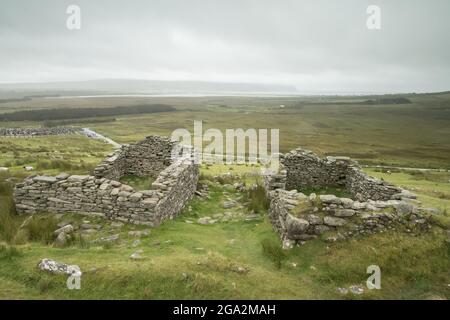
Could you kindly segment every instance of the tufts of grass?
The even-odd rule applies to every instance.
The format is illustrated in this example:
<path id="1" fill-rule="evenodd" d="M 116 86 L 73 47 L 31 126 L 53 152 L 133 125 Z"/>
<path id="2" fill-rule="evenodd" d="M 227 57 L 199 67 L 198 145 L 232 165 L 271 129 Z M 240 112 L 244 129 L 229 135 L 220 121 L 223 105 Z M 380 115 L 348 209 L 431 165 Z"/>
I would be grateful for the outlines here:
<path id="1" fill-rule="evenodd" d="M 232 184 L 238 180 L 238 178 L 236 175 L 229 173 L 231 174 L 222 174 L 216 177 L 215 178 L 216 181 L 222 185 L 228 185 Z"/>
<path id="2" fill-rule="evenodd" d="M 325 187 L 319 188 L 302 188 L 297 191 L 301 192 L 306 195 L 310 195 L 311 193 L 315 193 L 319 195 L 331 194 L 336 196 L 339 197 L 351 198 L 352 197 L 350 193 L 345 190 L 345 188 L 329 186 Z"/>
<path id="3" fill-rule="evenodd" d="M 133 175 L 125 175 L 120 179 L 120 183 L 121 182 L 128 185 L 132 187 L 136 190 L 150 190 L 153 182 L 154 182 L 154 179 L 150 177 L 141 177 Z"/>
<path id="4" fill-rule="evenodd" d="M 0 247 L 0 260 L 7 260 L 9 261 L 16 257 L 18 257 L 22 255 L 21 251 L 14 246 L 10 246 L 2 245 Z"/>
<path id="5" fill-rule="evenodd" d="M 292 214 L 297 217 L 300 217 L 306 214 L 311 213 L 312 213 L 313 209 L 312 205 L 306 200 L 302 201 L 300 201 L 296 206 L 296 207 L 291 210 L 291 214 Z"/>
<path id="6" fill-rule="evenodd" d="M 42 242 L 46 244 L 52 243 L 54 239 L 54 232 L 57 228 L 57 219 L 53 216 L 33 216 L 23 228 L 26 232 L 27 238 L 30 241 Z"/>
<path id="7" fill-rule="evenodd" d="M 262 249 L 263 254 L 272 261 L 277 269 L 280 269 L 284 260 L 287 258 L 287 255 L 281 247 L 279 242 L 272 239 L 266 238 L 261 241 Z"/>
<path id="8" fill-rule="evenodd" d="M 10 181 L 10 175 L 7 173 L 0 173 L 0 239 L 1 239 L 11 244 L 17 231 L 18 225 L 17 219 L 14 219 L 15 209 L 15 205 L 12 197 L 13 191 L 13 185 Z"/>
<path id="9" fill-rule="evenodd" d="M 334 244 L 327 254 L 323 254 L 316 258 L 317 271 L 314 275 L 314 279 L 323 285 L 332 285 L 336 287 L 347 286 L 358 282 L 357 278 L 362 284 L 367 279 L 366 268 L 370 265 L 377 265 L 381 268 L 382 288 L 379 293 L 374 291 L 369 294 L 382 294 L 385 298 L 406 299 L 428 292 L 445 295 L 445 283 L 448 283 L 449 257 L 449 249 L 443 238 L 432 231 L 421 237 L 415 237 L 402 233 L 393 232 L 366 237 L 356 240 L 346 241 Z"/>
<path id="10" fill-rule="evenodd" d="M 36 170 L 54 170 L 71 172 L 74 171 L 92 172 L 95 166 L 92 164 L 85 163 L 83 159 L 80 159 L 79 163 L 73 163 L 69 161 L 60 159 L 54 159 L 50 160 L 38 160 L 36 164 Z"/>
<path id="11" fill-rule="evenodd" d="M 88 249 L 91 247 L 90 242 L 85 239 L 81 234 L 76 234 L 69 237 L 68 237 L 65 247 L 75 247 L 81 249 Z"/>

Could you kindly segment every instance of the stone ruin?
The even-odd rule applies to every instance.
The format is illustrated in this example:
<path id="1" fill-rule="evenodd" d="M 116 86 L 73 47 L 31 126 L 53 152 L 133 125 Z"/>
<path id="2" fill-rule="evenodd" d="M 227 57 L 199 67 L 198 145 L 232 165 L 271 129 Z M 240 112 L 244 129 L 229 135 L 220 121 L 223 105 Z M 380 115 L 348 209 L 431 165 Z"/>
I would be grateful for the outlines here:
<path id="1" fill-rule="evenodd" d="M 112 154 L 96 167 L 93 176 L 87 175 L 71 175 L 63 173 L 56 176 L 31 176 L 15 186 L 14 194 L 17 212 L 21 214 L 31 214 L 43 212 L 60 213 L 73 212 L 100 216 L 110 219 L 152 226 L 158 226 L 163 220 L 171 219 L 180 213 L 184 206 L 193 196 L 196 189 L 199 173 L 199 169 L 193 160 L 193 150 L 167 138 L 156 136 L 149 136 L 144 140 L 137 143 L 123 146 Z M 129 186 L 118 181 L 125 175 L 130 175 L 150 177 L 156 179 L 151 186 L 151 190 L 138 191 Z"/>
<path id="2" fill-rule="evenodd" d="M 409 232 L 430 228 L 426 213 L 435 209 L 417 207 L 416 196 L 407 191 L 365 174 L 356 162 L 346 157 L 327 157 L 323 159 L 309 151 L 299 148 L 280 156 L 280 171 L 264 173 L 264 184 L 270 201 L 269 218 L 286 247 L 290 247 L 297 242 L 321 237 L 333 241 L 355 235 L 382 232 L 389 229 L 402 228 Z M 155 226 L 178 215 L 182 209 L 195 193 L 200 170 L 193 160 L 195 150 L 164 137 L 150 136 L 144 140 L 130 145 L 125 145 L 111 154 L 95 168 L 93 176 L 61 174 L 54 176 L 31 176 L 15 186 L 14 194 L 18 214 L 32 214 L 42 212 L 64 213 L 71 212 L 94 215 L 125 222 Z M 125 175 L 130 175 L 155 178 L 150 190 L 138 191 L 118 181 Z M 310 188 L 322 188 L 338 187 L 346 191 L 351 197 L 344 198 L 333 195 L 305 195 L 301 191 Z"/>
<path id="3" fill-rule="evenodd" d="M 272 224 L 284 242 L 284 247 L 291 247 L 294 243 L 320 237 L 333 241 L 360 234 L 369 234 L 397 228 L 402 228 L 409 232 L 430 228 L 425 214 L 434 209 L 418 207 L 415 195 L 407 191 L 389 184 L 381 180 L 369 176 L 362 171 L 356 162 L 347 157 L 328 157 L 322 159 L 310 151 L 298 148 L 280 157 L 281 167 L 278 172 L 269 172 L 264 175 L 264 182 L 270 202 L 269 214 Z M 351 196 L 347 198 L 341 198 L 334 195 L 317 195 L 313 192 L 308 196 L 300 191 L 311 188 L 327 188 L 335 186 L 346 191 Z"/>

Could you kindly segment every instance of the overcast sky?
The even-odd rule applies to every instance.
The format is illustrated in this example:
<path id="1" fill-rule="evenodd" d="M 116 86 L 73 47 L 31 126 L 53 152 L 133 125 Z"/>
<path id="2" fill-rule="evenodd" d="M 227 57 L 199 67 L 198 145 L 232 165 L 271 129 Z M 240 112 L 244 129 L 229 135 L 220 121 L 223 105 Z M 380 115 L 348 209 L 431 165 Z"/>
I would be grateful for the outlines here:
<path id="1" fill-rule="evenodd" d="M 145 1 L 53 0 L 26 1 L 22 0 L 0 0 L 0 82 L 33 82 L 79 80 L 106 78 L 128 78 L 170 80 L 193 80 L 271 83 L 295 85 L 300 92 L 360 92 L 437 91 L 450 90 L 450 0 L 421 1 L 405 0 L 330 0 L 326 1 L 278 0 L 149 0 Z M 66 9 L 71 3 L 81 7 L 81 30 L 68 30 L 66 26 Z M 372 3 L 381 8 L 381 30 L 369 30 L 366 25 L 367 16 L 366 9 Z"/>

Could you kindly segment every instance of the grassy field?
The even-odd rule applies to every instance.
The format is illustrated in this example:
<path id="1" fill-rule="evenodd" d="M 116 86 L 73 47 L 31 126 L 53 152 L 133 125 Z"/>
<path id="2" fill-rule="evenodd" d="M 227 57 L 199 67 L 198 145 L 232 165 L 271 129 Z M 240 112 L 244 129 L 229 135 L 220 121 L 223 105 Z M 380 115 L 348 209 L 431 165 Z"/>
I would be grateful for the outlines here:
<path id="1" fill-rule="evenodd" d="M 39 172 L 45 172 L 49 174 L 56 174 L 62 171 L 72 173 L 89 172 L 112 150 L 111 146 L 102 142 L 79 135 L 68 135 L 66 136 L 56 136 L 25 138 L 14 138 L 0 137 L 0 147 L 1 153 L 0 162 L 0 166 L 7 167 L 12 174 L 26 174 L 24 166 L 31 166 Z"/>
<path id="2" fill-rule="evenodd" d="M 118 228 L 99 218 L 68 214 L 63 216 L 47 215 L 33 219 L 31 226 L 19 228 L 25 218 L 15 215 L 11 199 L 11 184 L 30 174 L 23 166 L 34 166 L 33 173 L 54 174 L 61 172 L 88 173 L 113 149 L 110 145 L 80 135 L 35 138 L 0 138 L 0 166 L 10 167 L 9 173 L 1 173 L 0 181 L 0 299 L 189 299 L 414 299 L 450 299 L 450 249 L 447 232 L 450 227 L 450 174 L 446 172 L 428 172 L 395 170 L 365 169 L 368 173 L 416 192 L 424 206 L 439 208 L 442 212 L 434 216 L 436 223 L 428 234 L 412 234 L 391 232 L 332 243 L 315 240 L 285 252 L 263 209 L 258 216 L 249 218 L 251 195 L 235 190 L 231 185 L 236 181 L 244 181 L 248 186 L 259 182 L 258 166 L 202 166 L 201 183 L 209 186 L 209 198 L 195 197 L 176 219 L 164 223 L 139 239 L 128 233 L 133 230 L 148 230 L 142 226 L 128 225 Z M 170 134 L 171 130 L 182 127 L 192 129 L 193 120 L 202 120 L 205 128 L 280 128 L 282 152 L 301 145 L 323 155 L 332 154 L 350 155 L 367 164 L 384 164 L 401 166 L 450 168 L 450 94 L 408 95 L 412 103 L 405 105 L 359 105 L 369 97 L 215 98 L 154 98 L 38 99 L 0 104 L 0 112 L 31 108 L 76 107 L 130 105 L 146 103 L 162 103 L 175 106 L 176 112 L 131 116 L 118 116 L 114 122 L 79 123 L 79 127 L 88 127 L 120 142 L 134 142 L 150 134 Z M 40 272 L 35 265 L 44 257 L 79 265 L 83 271 L 81 290 L 67 290 L 65 277 L 54 276 Z M 63 249 L 50 245 L 55 224 L 65 220 L 79 226 L 87 220 L 100 228 L 84 240 L 78 239 Z M 382 290 L 368 290 L 365 286 L 367 265 L 378 264 L 382 272 Z M 89 244 L 89 240 L 120 233 L 120 241 L 111 245 Z M 341 294 L 337 288 L 361 285 L 365 288 L 363 295 Z M 144 189 L 151 181 L 129 176 L 127 181 Z M 36 126 L 36 122 L 9 122 L 0 124 L 5 127 Z M 217 217 L 218 222 L 210 225 L 197 224 L 197 220 L 204 216 Z M 234 199 L 239 205 L 225 210 L 222 203 Z M 130 254 L 142 250 L 140 260 L 130 259 Z"/>
<path id="3" fill-rule="evenodd" d="M 164 104 L 174 106 L 178 111 L 157 114 L 117 116 L 114 122 L 94 122 L 100 118 L 93 118 L 93 123 L 81 122 L 79 127 L 89 127 L 121 143 L 128 143 L 136 141 L 150 134 L 170 135 L 175 128 L 186 128 L 193 131 L 193 120 L 202 120 L 204 129 L 213 128 L 223 129 L 230 128 L 280 128 L 280 150 L 285 152 L 300 145 L 322 155 L 348 155 L 365 164 L 379 164 L 400 166 L 450 169 L 450 93 L 435 94 L 403 95 L 413 102 L 409 104 L 377 105 L 368 105 L 363 102 L 374 97 L 287 97 L 265 98 L 251 97 L 155 98 L 88 98 L 48 99 L 38 98 L 30 101 L 6 103 L 0 104 L 0 113 L 23 109 L 66 108 L 129 106 L 145 104 Z M 16 127 L 42 125 L 41 122 L 0 122 L 3 127 Z"/>
<path id="4" fill-rule="evenodd" d="M 156 299 L 184 298 L 203 299 L 383 299 L 449 299 L 449 247 L 446 241 L 445 227 L 435 226 L 429 233 L 417 235 L 393 232 L 358 238 L 336 243 L 328 243 L 318 240 L 311 241 L 290 251 L 284 251 L 264 212 L 255 220 L 246 221 L 248 210 L 242 200 L 243 194 L 235 190 L 230 183 L 234 181 L 246 181 L 247 185 L 258 182 L 258 168 L 243 165 L 234 167 L 222 166 L 203 167 L 201 184 L 209 185 L 209 199 L 196 197 L 179 217 L 152 230 L 136 244 L 136 238 L 127 234 L 131 230 L 147 230 L 144 226 L 126 225 L 119 229 L 111 227 L 111 223 L 97 218 L 69 214 L 56 218 L 53 214 L 40 219 L 72 222 L 75 226 L 86 222 L 101 226 L 98 232 L 87 239 L 91 239 L 114 234 L 120 234 L 120 241 L 112 245 L 89 245 L 87 241 L 75 242 L 64 248 L 55 248 L 43 239 L 16 238 L 17 244 L 5 243 L 0 248 L 0 298 L 9 299 L 34 298 L 55 299 Z M 43 257 L 79 265 L 84 272 L 81 290 L 68 290 L 65 285 L 66 277 L 44 274 L 37 269 L 36 265 Z M 369 264 L 378 264 L 382 271 L 382 290 L 366 290 L 362 295 L 340 294 L 336 288 L 354 285 L 364 285 L 367 278 L 366 269 Z M 231 214 L 232 219 L 210 225 L 202 225 L 195 223 L 200 217 L 222 215 Z M 224 210 L 222 203 L 231 199 L 238 201 L 239 206 Z M 423 184 L 425 180 L 412 180 L 403 182 L 411 188 Z M 130 260 L 130 254 L 142 249 L 142 260 Z M 12 216 L 16 229 L 25 217 Z M 235 180 L 223 180 L 219 177 L 225 173 L 230 173 Z M 44 230 L 55 226 L 48 222 L 37 225 Z M 445 224 L 450 220 L 447 216 L 443 216 Z M 443 188 L 444 183 L 436 182 Z"/>
<path id="5" fill-rule="evenodd" d="M 380 172 L 380 170 L 366 169 L 367 173 L 373 176 L 377 177 L 394 184 L 408 189 L 417 194 L 425 207 L 431 207 L 438 208 L 442 211 L 446 211 L 450 213 L 450 172 L 432 172 L 410 171 L 403 171 L 387 173 Z"/>

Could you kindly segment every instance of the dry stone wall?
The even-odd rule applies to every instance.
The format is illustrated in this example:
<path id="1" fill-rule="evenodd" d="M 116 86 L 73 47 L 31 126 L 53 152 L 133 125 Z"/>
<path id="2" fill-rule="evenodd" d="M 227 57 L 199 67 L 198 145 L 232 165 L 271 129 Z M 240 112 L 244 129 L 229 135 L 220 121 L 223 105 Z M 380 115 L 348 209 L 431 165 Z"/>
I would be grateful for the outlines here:
<path id="1" fill-rule="evenodd" d="M 270 219 L 275 229 L 283 241 L 285 247 L 289 248 L 296 242 L 309 240 L 319 237 L 328 241 L 335 241 L 359 235 L 377 233 L 393 229 L 397 229 L 415 233 L 428 230 L 429 226 L 428 209 L 416 206 L 405 200 L 395 200 L 379 201 L 369 200 L 365 202 L 354 201 L 348 198 L 340 198 L 333 195 L 319 195 L 311 194 L 309 197 L 295 190 L 289 191 L 278 189 L 272 193 L 270 208 Z"/>
<path id="2" fill-rule="evenodd" d="M 16 185 L 14 193 L 18 214 L 30 214 L 44 212 L 53 212 L 57 213 L 74 212 L 101 216 L 111 219 L 155 226 L 166 220 L 176 216 L 195 192 L 199 173 L 198 166 L 192 162 L 192 151 L 166 138 L 151 136 L 136 144 L 127 146 L 112 155 L 96 168 L 94 176 L 61 174 L 55 177 L 45 176 L 32 176 Z M 135 190 L 130 186 L 117 181 L 123 174 L 131 174 L 143 176 L 149 175 L 158 177 L 150 190 L 140 191 Z M 167 156 L 171 153 L 173 147 L 185 151 L 173 159 Z"/>
<path id="3" fill-rule="evenodd" d="M 294 189 L 299 190 L 308 188 L 341 187 L 345 189 L 351 194 L 353 198 L 360 201 L 373 200 L 389 200 L 397 194 L 401 194 L 402 190 L 383 181 L 369 176 L 361 171 L 357 163 L 348 157 L 329 157 L 322 159 L 310 151 L 299 148 L 288 153 L 283 156 L 282 162 L 286 171 L 286 190 L 292 190 Z"/>
<path id="4" fill-rule="evenodd" d="M 56 135 L 60 135 L 75 134 L 79 132 L 79 130 L 75 128 L 67 127 L 55 127 L 53 128 L 0 128 L 0 136 L 11 137 L 28 137 L 39 136 Z"/>
<path id="5" fill-rule="evenodd" d="M 154 136 L 149 136 L 144 140 L 134 144 L 121 146 L 121 149 L 117 150 L 106 158 L 102 163 L 95 168 L 94 173 L 96 177 L 103 177 L 116 180 L 125 175 L 145 176 L 149 176 L 153 178 L 157 178 L 159 173 L 165 168 L 171 164 L 172 160 L 172 153 L 175 147 L 178 147 L 178 144 L 166 137 Z"/>
<path id="6" fill-rule="evenodd" d="M 414 194 L 369 176 L 360 170 L 356 162 L 347 157 L 329 157 L 322 159 L 310 151 L 299 148 L 281 156 L 281 169 L 277 172 L 264 172 L 264 184 L 271 202 L 269 212 L 272 224 L 284 242 L 285 247 L 291 247 L 295 242 L 304 241 L 320 237 L 333 241 L 355 235 L 376 233 L 395 228 L 420 231 L 428 228 L 429 224 L 425 214 L 431 209 L 416 206 Z M 313 193 L 307 196 L 298 190 L 319 189 L 326 187 L 339 187 L 345 189 L 353 198 L 340 198 L 333 195 L 323 195 L 317 196 Z"/>

